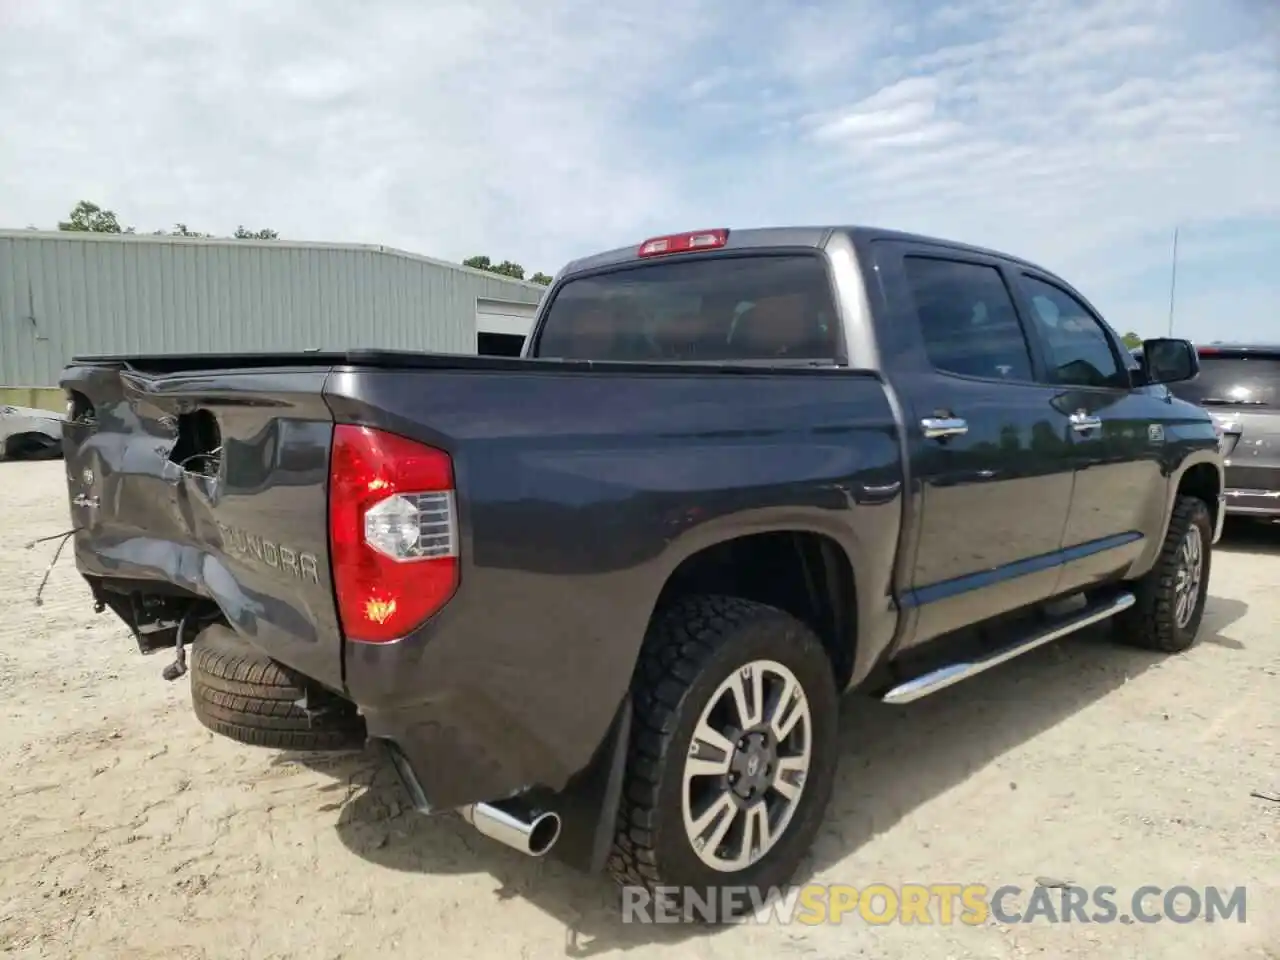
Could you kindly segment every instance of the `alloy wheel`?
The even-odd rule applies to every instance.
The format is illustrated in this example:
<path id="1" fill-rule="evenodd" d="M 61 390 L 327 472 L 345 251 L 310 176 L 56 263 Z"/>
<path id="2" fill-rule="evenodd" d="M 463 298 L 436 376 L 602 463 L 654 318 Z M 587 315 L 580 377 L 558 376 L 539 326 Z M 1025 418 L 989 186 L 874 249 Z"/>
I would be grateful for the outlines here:
<path id="1" fill-rule="evenodd" d="M 810 764 L 813 733 L 809 704 L 803 688 L 791 670 L 774 660 L 757 660 L 740 667 L 717 687 L 701 714 L 694 731 L 684 769 L 682 796 L 683 816 L 688 840 L 703 863 L 720 872 L 736 872 L 751 866 L 772 849 L 786 831 L 801 798 Z"/>
<path id="2" fill-rule="evenodd" d="M 1203 539 L 1199 527 L 1193 524 L 1189 528 L 1178 551 L 1178 562 L 1174 586 L 1175 608 L 1175 621 L 1179 629 L 1185 629 L 1193 617 L 1198 602 L 1204 564 Z"/>

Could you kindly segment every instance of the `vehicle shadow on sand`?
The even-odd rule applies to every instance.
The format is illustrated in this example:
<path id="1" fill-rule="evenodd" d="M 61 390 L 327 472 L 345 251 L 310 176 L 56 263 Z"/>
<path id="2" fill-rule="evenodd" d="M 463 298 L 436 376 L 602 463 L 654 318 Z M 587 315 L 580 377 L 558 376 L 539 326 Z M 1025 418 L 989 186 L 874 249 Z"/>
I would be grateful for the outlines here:
<path id="1" fill-rule="evenodd" d="M 1221 541 L 1214 547 L 1215 551 L 1231 553 L 1262 554 L 1273 556 L 1280 555 L 1280 523 L 1244 518 L 1232 517 L 1227 520 Z"/>
<path id="2" fill-rule="evenodd" d="M 1012 750 L 1160 664 L 1167 657 L 1116 644 L 1106 624 L 1035 651 L 908 707 L 893 707 L 855 695 L 845 700 L 841 720 L 844 748 L 828 814 L 812 853 L 793 878 L 797 884 L 845 860 L 855 871 L 857 850 L 918 808 Z M 332 805 L 340 811 L 337 830 L 344 845 L 363 859 L 394 870 L 439 875 L 489 873 L 499 882 L 498 899 L 521 897 L 566 926 L 565 954 L 585 957 L 604 951 L 678 942 L 715 933 L 718 928 L 694 924 L 660 925 L 623 922 L 620 891 L 608 878 L 583 875 L 551 859 L 532 860 L 480 836 L 456 816 L 421 817 L 413 812 L 392 768 L 378 752 L 326 759 L 286 756 L 351 784 L 351 799 Z M 1238 648 L 1222 631 L 1247 613 L 1246 603 L 1210 596 L 1200 643 Z"/>

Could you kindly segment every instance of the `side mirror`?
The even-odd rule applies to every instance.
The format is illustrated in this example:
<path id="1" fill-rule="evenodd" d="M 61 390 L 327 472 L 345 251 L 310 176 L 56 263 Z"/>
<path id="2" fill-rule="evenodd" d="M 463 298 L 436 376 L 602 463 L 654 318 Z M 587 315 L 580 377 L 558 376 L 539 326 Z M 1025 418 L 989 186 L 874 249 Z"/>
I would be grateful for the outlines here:
<path id="1" fill-rule="evenodd" d="M 1200 372 L 1199 354 L 1192 342 L 1182 339 L 1158 338 L 1145 340 L 1142 346 L 1142 363 L 1148 384 L 1167 384 L 1191 380 Z"/>

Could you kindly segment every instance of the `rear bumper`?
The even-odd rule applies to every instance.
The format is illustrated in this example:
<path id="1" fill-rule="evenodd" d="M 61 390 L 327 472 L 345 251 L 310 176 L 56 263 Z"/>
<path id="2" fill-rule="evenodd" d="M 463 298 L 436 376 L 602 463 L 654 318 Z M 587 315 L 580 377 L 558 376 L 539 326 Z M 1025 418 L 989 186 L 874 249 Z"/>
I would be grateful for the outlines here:
<path id="1" fill-rule="evenodd" d="M 435 810 L 455 809 L 473 803 L 500 800 L 535 788 L 560 794 L 599 758 L 627 695 L 633 658 L 616 648 L 606 676 L 578 651 L 567 651 L 559 658 L 542 649 L 537 632 L 482 634 L 472 629 L 472 616 L 464 603 L 455 610 L 447 608 L 420 633 L 389 644 L 347 645 L 345 691 L 364 717 L 369 737 L 395 746 L 402 772 L 411 771 L 421 793 L 419 804 Z M 610 661 L 607 645 L 595 654 L 601 662 Z"/>
<path id="2" fill-rule="evenodd" d="M 573 575 L 529 577 L 511 569 L 469 568 L 463 571 L 463 586 L 450 603 L 408 636 L 389 643 L 344 643 L 345 695 L 360 708 L 369 738 L 387 747 L 417 809 L 427 813 L 521 797 L 542 811 L 558 813 L 563 829 L 550 855 L 580 868 L 596 869 L 612 843 L 630 723 L 630 684 L 648 610 L 635 611 L 634 619 L 620 606 L 633 580 L 591 576 L 593 590 Z"/>
<path id="3" fill-rule="evenodd" d="M 1224 473 L 1224 493 L 1227 515 L 1280 516 L 1280 466 L 1273 465 L 1269 457 L 1260 465 L 1246 457 L 1227 458 Z"/>
<path id="4" fill-rule="evenodd" d="M 500 800 L 539 785 L 560 788 L 563 771 L 549 756 L 549 745 L 542 740 L 540 731 L 512 721 L 476 690 L 467 696 L 446 695 L 442 700 L 401 709 L 378 709 L 359 704 L 370 738 L 384 742 L 393 754 L 402 779 L 414 781 L 415 805 L 422 813 L 453 809 L 473 803 Z"/>
<path id="5" fill-rule="evenodd" d="M 453 744 L 436 751 L 441 743 L 423 743 L 408 726 L 370 736 L 383 745 L 416 811 L 429 815 L 441 809 L 433 803 L 433 796 L 450 799 L 445 809 L 455 809 L 479 802 L 501 801 L 518 794 L 541 811 L 556 814 L 562 826 L 551 856 L 575 868 L 593 873 L 602 870 L 613 845 L 632 721 L 632 707 L 630 697 L 625 698 L 590 763 L 557 791 L 528 783 L 516 788 L 511 785 L 527 774 L 522 761 L 511 754 L 525 741 L 520 737 L 502 737 L 482 745 L 480 752 L 463 757 Z M 453 802 L 458 796 L 489 795 L 490 801 Z M 404 747 L 406 742 L 414 752 L 412 760 Z"/>
<path id="6" fill-rule="evenodd" d="M 1225 513 L 1230 515 L 1249 516 L 1280 517 L 1280 490 L 1236 489 L 1229 487 L 1224 491 Z"/>

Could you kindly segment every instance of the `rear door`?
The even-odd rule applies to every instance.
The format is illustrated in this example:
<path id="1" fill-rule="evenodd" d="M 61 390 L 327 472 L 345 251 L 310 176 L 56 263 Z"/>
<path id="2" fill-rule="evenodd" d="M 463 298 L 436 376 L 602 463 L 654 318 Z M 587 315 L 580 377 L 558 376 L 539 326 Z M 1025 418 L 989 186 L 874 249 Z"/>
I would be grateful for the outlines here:
<path id="1" fill-rule="evenodd" d="M 1061 538 L 1071 498 L 1073 476 L 1067 410 L 1055 402 L 1060 391 L 1042 382 L 1040 361 L 1030 345 L 1012 297 L 1004 263 L 1000 259 L 924 244 L 880 240 L 874 244 L 876 271 L 886 294 L 884 308 L 899 334 L 913 330 L 916 341 L 885 360 L 906 411 L 911 469 L 921 509 L 910 580 L 902 602 L 918 610 L 914 644 L 1048 597 L 1057 581 Z"/>
<path id="2" fill-rule="evenodd" d="M 1209 346 L 1199 348 L 1201 371 L 1194 381 L 1173 385 L 1172 391 L 1181 398 L 1204 406 L 1226 428 L 1226 481 L 1229 510 L 1233 512 L 1269 514 L 1280 512 L 1280 346 L 1240 348 Z"/>
<path id="3" fill-rule="evenodd" d="M 1033 270 L 1018 269 L 1015 286 L 1046 361 L 1046 381 L 1053 387 L 1053 405 L 1067 416 L 1075 479 L 1071 507 L 1062 542 L 1064 565 L 1057 591 L 1076 590 L 1124 570 L 1143 553 L 1145 531 L 1160 530 L 1167 501 L 1165 456 L 1176 429 L 1173 409 L 1163 398 L 1163 388 L 1134 387 L 1126 352 L 1099 316 L 1082 298 L 1056 279 Z"/>

